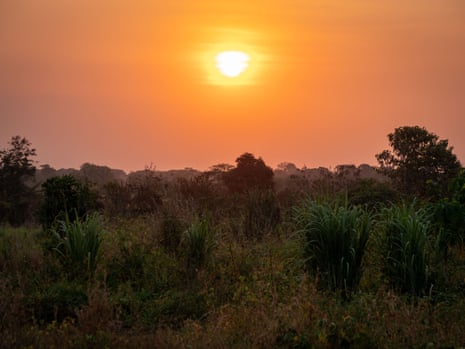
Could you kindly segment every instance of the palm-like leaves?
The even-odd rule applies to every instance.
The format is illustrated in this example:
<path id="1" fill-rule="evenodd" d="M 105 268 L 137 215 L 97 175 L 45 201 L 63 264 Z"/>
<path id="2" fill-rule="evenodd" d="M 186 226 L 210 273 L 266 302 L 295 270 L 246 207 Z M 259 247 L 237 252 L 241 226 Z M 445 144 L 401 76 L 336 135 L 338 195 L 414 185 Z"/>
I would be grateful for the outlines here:
<path id="1" fill-rule="evenodd" d="M 305 253 L 308 267 L 314 271 L 319 271 L 327 283 L 328 288 L 332 290 L 338 289 L 348 291 L 357 286 L 362 274 L 361 264 L 371 227 L 371 217 L 367 212 L 360 208 L 317 203 L 310 201 L 303 207 L 297 210 L 297 219 L 305 238 Z"/>
<path id="2" fill-rule="evenodd" d="M 399 206 L 394 206 L 385 210 L 383 223 L 384 233 L 382 248 L 383 258 L 384 264 L 383 271 L 392 286 L 406 292 L 416 295 L 420 294 L 428 285 L 429 268 L 428 257 L 426 253 L 428 240 L 430 233 L 430 225 L 427 213 L 424 209 L 415 210 L 414 205 L 407 206 L 406 204 Z"/>
<path id="3" fill-rule="evenodd" d="M 54 234 L 58 241 L 56 250 L 63 258 L 64 263 L 69 265 L 73 271 L 78 272 L 84 270 L 92 273 L 95 269 L 97 257 L 101 241 L 102 225 L 100 217 L 96 214 L 92 214 L 83 219 L 77 219 L 71 223 L 68 219 L 58 222 L 58 229 L 55 230 Z"/>
<path id="4" fill-rule="evenodd" d="M 198 220 L 193 223 L 188 230 L 185 231 L 183 235 L 182 244 L 184 246 L 188 265 L 188 269 L 197 271 L 207 263 L 214 246 L 214 242 L 209 221 L 205 219 L 201 220 Z"/>

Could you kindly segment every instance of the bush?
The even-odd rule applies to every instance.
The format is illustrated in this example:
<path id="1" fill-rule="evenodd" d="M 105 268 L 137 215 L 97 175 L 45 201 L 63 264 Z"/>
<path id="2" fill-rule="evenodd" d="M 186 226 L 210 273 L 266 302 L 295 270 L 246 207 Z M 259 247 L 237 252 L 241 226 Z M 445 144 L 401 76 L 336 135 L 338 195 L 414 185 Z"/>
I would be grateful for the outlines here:
<path id="1" fill-rule="evenodd" d="M 389 182 L 383 182 L 372 179 L 362 179 L 354 182 L 349 189 L 347 194 L 349 201 L 352 205 L 365 205 L 370 208 L 377 208 L 381 205 L 390 203 L 391 202 L 397 202 L 400 194 L 393 188 Z"/>
<path id="2" fill-rule="evenodd" d="M 188 272 L 196 272 L 206 265 L 211 255 L 214 245 L 214 241 L 211 229 L 210 222 L 206 219 L 198 219 L 191 225 L 189 229 L 184 232 L 181 243 L 183 247 L 183 251 L 185 254 Z"/>
<path id="3" fill-rule="evenodd" d="M 51 323 L 49 322 L 56 321 L 60 322 L 69 317 L 75 318 L 77 310 L 88 302 L 88 298 L 86 292 L 79 284 L 72 282 L 61 281 L 50 285 L 42 290 L 38 290 L 29 297 L 29 306 L 32 311 L 34 319 L 40 322 Z"/>
<path id="4" fill-rule="evenodd" d="M 77 219 L 72 222 L 66 217 L 66 221 L 60 221 L 58 227 L 54 232 L 55 237 L 59 243 L 55 249 L 62 258 L 64 265 L 68 267 L 71 274 L 76 276 L 84 274 L 89 276 L 95 270 L 97 257 L 99 250 L 103 228 L 99 215 L 94 214 L 88 216 L 84 219 Z"/>
<path id="5" fill-rule="evenodd" d="M 248 193 L 246 205 L 246 212 L 244 224 L 244 232 L 247 237 L 260 240 L 266 232 L 272 231 L 279 223 L 281 218 L 280 215 L 280 208 L 276 196 L 272 190 L 268 190 L 266 191 L 255 191 Z"/>
<path id="6" fill-rule="evenodd" d="M 40 209 L 39 218 L 44 229 L 48 229 L 52 227 L 55 222 L 59 220 L 65 220 L 67 216 L 71 221 L 83 218 L 98 207 L 97 194 L 93 192 L 88 184 L 81 182 L 71 175 L 65 175 L 63 176 L 50 178 L 41 185 L 44 191 L 44 201 Z"/>
<path id="7" fill-rule="evenodd" d="M 193 290 L 187 289 L 189 290 L 170 290 L 162 294 L 156 296 L 152 299 L 146 302 L 142 314 L 142 322 L 146 325 L 152 326 L 167 325 L 175 327 L 180 327 L 185 319 L 198 319 L 205 315 L 208 310 L 206 301 L 204 296 L 197 293 Z"/>
<path id="8" fill-rule="evenodd" d="M 421 209 L 415 210 L 414 204 L 409 205 L 404 204 L 397 206 L 393 206 L 384 210 L 384 218 L 381 222 L 381 226 L 384 231 L 384 235 L 381 242 L 381 250 L 383 262 L 383 273 L 387 278 L 391 286 L 403 292 L 413 295 L 419 295 L 424 293 L 430 285 L 429 280 L 430 265 L 428 259 L 427 248 L 431 230 L 429 219 L 426 209 Z"/>
<path id="9" fill-rule="evenodd" d="M 160 223 L 161 237 L 161 244 L 167 251 L 172 252 L 176 252 L 181 241 L 182 233 L 184 229 L 183 223 L 173 214 L 165 213 L 162 218 Z"/>
<path id="10" fill-rule="evenodd" d="M 362 274 L 361 264 L 370 233 L 372 220 L 369 214 L 360 208 L 319 203 L 310 200 L 306 205 L 297 209 L 297 223 L 301 227 L 305 242 L 304 252 L 309 270 L 320 274 L 330 290 L 341 290 L 345 292 L 353 290 L 358 284 Z"/>

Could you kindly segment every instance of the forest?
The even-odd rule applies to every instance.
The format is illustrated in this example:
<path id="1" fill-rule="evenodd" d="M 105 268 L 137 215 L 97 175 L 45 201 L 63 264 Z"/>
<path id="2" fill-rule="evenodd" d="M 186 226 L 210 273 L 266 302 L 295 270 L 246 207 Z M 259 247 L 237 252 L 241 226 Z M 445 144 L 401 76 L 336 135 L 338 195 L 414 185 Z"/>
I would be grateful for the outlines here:
<path id="1" fill-rule="evenodd" d="M 387 135 L 389 147 L 374 155 L 378 165 L 339 165 L 332 170 L 299 168 L 291 163 L 282 163 L 274 170 L 261 158 L 249 153 L 240 154 L 234 164 L 216 164 L 204 172 L 192 169 L 157 171 L 153 166 L 131 173 L 86 163 L 78 170 L 56 170 L 49 166 L 35 167 L 36 150 L 26 138 L 15 135 L 0 153 L 0 348 L 457 348 L 465 345 L 465 171 L 448 142 L 421 126 L 402 126 Z"/>

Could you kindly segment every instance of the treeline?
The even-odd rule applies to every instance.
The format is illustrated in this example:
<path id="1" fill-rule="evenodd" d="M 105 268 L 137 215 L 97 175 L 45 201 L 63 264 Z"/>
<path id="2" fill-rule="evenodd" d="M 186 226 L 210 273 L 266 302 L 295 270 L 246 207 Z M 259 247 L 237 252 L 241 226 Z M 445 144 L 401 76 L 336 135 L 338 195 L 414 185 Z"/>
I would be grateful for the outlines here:
<path id="1" fill-rule="evenodd" d="M 78 212 L 98 210 L 112 216 L 116 215 L 133 216 L 156 213 L 179 199 L 197 207 L 199 212 L 225 206 L 225 201 L 237 200 L 250 192 L 269 191 L 275 198 L 276 204 L 284 210 L 290 208 L 303 198 L 311 197 L 315 198 L 341 196 L 346 196 L 350 203 L 371 206 L 385 202 L 414 197 L 427 200 L 450 198 L 454 195 L 454 178 L 460 181 L 461 165 L 449 146 L 447 140 L 441 140 L 434 134 L 421 127 L 399 127 L 388 136 L 391 148 L 376 155 L 380 167 L 345 165 L 338 165 L 333 172 L 325 168 L 312 169 L 298 168 L 293 163 L 282 163 L 273 171 L 263 160 L 247 152 L 237 158 L 235 166 L 227 164 L 218 164 L 203 172 L 189 169 L 160 172 L 151 167 L 126 175 L 123 171 L 86 163 L 79 169 L 56 170 L 45 164 L 37 171 L 33 161 L 36 151 L 27 139 L 19 136 L 12 137 L 8 147 L 0 152 L 0 222 L 16 225 L 48 221 L 54 217 L 43 217 L 52 214 L 43 212 L 50 209 L 50 200 L 58 207 L 67 207 L 68 212 L 75 205 L 79 206 Z M 66 200 L 78 201 L 71 206 Z"/>

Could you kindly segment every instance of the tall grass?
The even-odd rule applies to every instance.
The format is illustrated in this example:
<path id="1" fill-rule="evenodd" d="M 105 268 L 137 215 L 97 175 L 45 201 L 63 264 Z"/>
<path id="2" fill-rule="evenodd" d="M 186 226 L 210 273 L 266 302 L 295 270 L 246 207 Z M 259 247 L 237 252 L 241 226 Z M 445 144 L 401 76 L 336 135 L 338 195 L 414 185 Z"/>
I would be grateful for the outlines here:
<path id="1" fill-rule="evenodd" d="M 311 271 L 318 273 L 330 290 L 341 290 L 345 292 L 349 292 L 358 286 L 362 273 L 362 260 L 368 240 L 372 224 L 371 216 L 363 209 L 356 207 L 341 206 L 341 205 L 309 201 L 304 206 L 297 209 L 296 214 L 298 224 L 301 228 L 305 241 L 304 253 L 306 258 L 307 265 Z"/>
<path id="2" fill-rule="evenodd" d="M 280 208 L 275 194 L 272 190 L 262 191 L 257 191 L 259 190 L 250 192 L 247 194 L 246 209 L 244 221 L 244 230 L 245 236 L 251 239 L 261 240 L 265 234 L 271 232 L 279 223 L 281 219 Z"/>
<path id="3" fill-rule="evenodd" d="M 95 270 L 97 257 L 101 243 L 101 236 L 103 231 L 101 217 L 96 214 L 91 214 L 82 219 L 77 219 L 72 222 L 67 218 L 63 221 L 58 221 L 58 226 L 54 231 L 54 235 L 58 241 L 58 245 L 55 249 L 62 258 L 64 264 L 68 267 L 73 274 L 81 274 L 83 270 L 90 274 Z"/>
<path id="4" fill-rule="evenodd" d="M 429 273 L 430 269 L 427 252 L 428 244 L 431 228 L 429 217 L 425 209 L 420 209 L 416 210 L 414 203 L 409 205 L 404 204 L 393 206 L 384 210 L 384 218 L 381 222 L 381 228 L 385 230 L 382 239 L 381 250 L 383 262 L 383 273 L 387 278 L 391 286 L 401 291 L 413 295 L 419 295 L 425 291 L 429 285 Z"/>
<path id="5" fill-rule="evenodd" d="M 209 220 L 205 219 L 198 219 L 184 232 L 181 243 L 183 247 L 186 259 L 187 269 L 190 271 L 196 272 L 207 264 L 215 244 L 214 241 Z"/>

